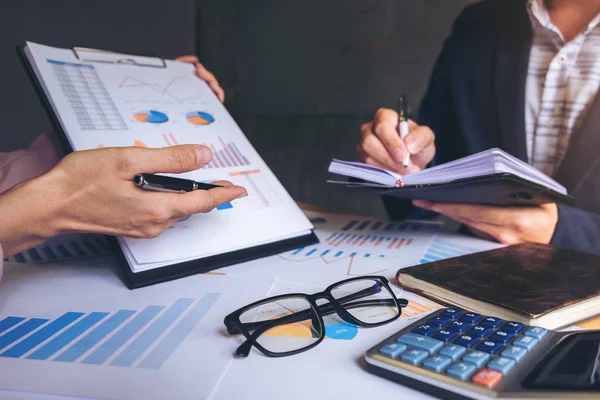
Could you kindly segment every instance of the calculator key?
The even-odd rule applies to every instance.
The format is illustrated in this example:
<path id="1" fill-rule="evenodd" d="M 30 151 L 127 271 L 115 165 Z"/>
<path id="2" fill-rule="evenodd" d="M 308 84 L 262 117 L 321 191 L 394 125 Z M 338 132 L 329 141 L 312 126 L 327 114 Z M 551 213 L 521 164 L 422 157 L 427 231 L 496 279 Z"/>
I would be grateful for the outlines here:
<path id="1" fill-rule="evenodd" d="M 485 317 L 480 323 L 480 325 L 488 327 L 494 329 L 503 323 L 504 321 L 501 319 L 493 317 Z"/>
<path id="2" fill-rule="evenodd" d="M 459 335 L 457 334 L 459 333 L 442 329 L 436 333 L 430 336 L 432 337 L 432 338 L 440 340 L 444 342 L 448 342 L 452 340 Z"/>
<path id="3" fill-rule="evenodd" d="M 516 322 L 508 322 L 501 326 L 500 330 L 509 333 L 514 333 L 514 334 L 518 333 L 524 329 L 524 324 Z"/>
<path id="4" fill-rule="evenodd" d="M 433 326 L 427 324 L 423 324 L 421 325 L 420 325 L 412 331 L 413 333 L 421 335 L 429 336 L 429 335 L 437 330 L 437 328 Z"/>
<path id="5" fill-rule="evenodd" d="M 527 349 L 520 347 L 511 346 L 502 351 L 501 356 L 503 357 L 512 359 L 518 362 L 524 358 L 528 352 Z"/>
<path id="6" fill-rule="evenodd" d="M 503 376 L 500 372 L 489 369 L 484 368 L 479 371 L 473 376 L 472 381 L 477 384 L 490 388 L 494 387 L 501 380 Z"/>
<path id="7" fill-rule="evenodd" d="M 481 320 L 482 318 L 483 317 L 479 314 L 473 313 L 465 313 L 460 319 L 460 321 L 470 323 L 472 324 L 477 322 Z"/>
<path id="8" fill-rule="evenodd" d="M 527 336 L 533 337 L 539 340 L 540 340 L 549 332 L 546 329 L 538 327 L 530 327 L 523 333 Z"/>
<path id="9" fill-rule="evenodd" d="M 479 342 L 480 338 L 467 335 L 463 335 L 454 341 L 455 344 L 468 348 L 472 347 Z"/>
<path id="10" fill-rule="evenodd" d="M 477 325 L 469 329 L 466 333 L 471 336 L 481 338 L 488 335 L 492 330 L 493 329 L 486 327 Z"/>
<path id="11" fill-rule="evenodd" d="M 515 340 L 512 344 L 515 346 L 524 348 L 528 350 L 529 351 L 530 350 L 539 342 L 538 339 L 528 336 L 522 336 L 515 339 Z"/>
<path id="12" fill-rule="evenodd" d="M 461 333 L 465 332 L 471 325 L 471 324 L 467 322 L 457 321 L 453 321 L 445 327 L 447 330 L 451 330 L 456 332 Z"/>
<path id="13" fill-rule="evenodd" d="M 477 368 L 475 365 L 469 363 L 459 362 L 461 363 L 456 363 L 451 366 L 445 373 L 450 376 L 464 381 L 470 378 L 473 374 Z"/>
<path id="14" fill-rule="evenodd" d="M 455 361 L 459 358 L 465 353 L 466 349 L 465 347 L 454 344 L 450 344 L 441 349 L 439 353 L 439 354 L 444 355 L 449 357 L 454 361 Z"/>
<path id="15" fill-rule="evenodd" d="M 465 313 L 461 310 L 452 308 L 448 308 L 441 313 L 439 315 L 448 319 L 453 320 L 457 319 L 459 317 Z"/>
<path id="16" fill-rule="evenodd" d="M 424 350 L 431 354 L 443 347 L 443 342 L 426 336 L 418 335 L 412 333 L 408 333 L 401 336 L 397 339 L 398 342 L 418 349 Z"/>
<path id="17" fill-rule="evenodd" d="M 490 359 L 490 355 L 487 353 L 480 351 L 469 351 L 462 359 L 463 362 L 467 362 L 473 364 L 479 368 L 483 366 Z"/>
<path id="18" fill-rule="evenodd" d="M 443 327 L 451 321 L 449 318 L 440 316 L 436 316 L 436 317 L 429 319 L 427 322 L 428 325 L 434 326 L 439 328 Z"/>
<path id="19" fill-rule="evenodd" d="M 487 353 L 494 354 L 500 350 L 504 345 L 503 343 L 499 343 L 488 340 L 486 340 L 479 344 L 476 348 L 476 349 Z"/>
<path id="20" fill-rule="evenodd" d="M 512 340 L 514 336 L 514 334 L 509 333 L 501 331 L 498 331 L 489 337 L 490 342 L 491 341 L 492 341 L 505 344 Z"/>
<path id="21" fill-rule="evenodd" d="M 396 358 L 407 349 L 407 346 L 403 344 L 397 343 L 391 343 L 393 344 L 388 344 L 382 347 L 379 351 L 380 353 L 392 358 Z"/>
<path id="22" fill-rule="evenodd" d="M 489 364 L 488 362 L 487 368 L 498 371 L 505 375 L 514 367 L 515 363 L 515 361 L 511 359 L 502 357 L 497 357 L 499 358 L 494 358 Z"/>
<path id="23" fill-rule="evenodd" d="M 427 351 L 413 349 L 403 353 L 401 356 L 401 360 L 407 363 L 414 365 L 418 365 L 425 359 L 430 355 Z"/>
<path id="24" fill-rule="evenodd" d="M 422 363 L 423 367 L 434 371 L 438 373 L 442 372 L 446 368 L 452 363 L 452 359 L 449 357 L 439 355 L 434 357 L 429 358 Z"/>

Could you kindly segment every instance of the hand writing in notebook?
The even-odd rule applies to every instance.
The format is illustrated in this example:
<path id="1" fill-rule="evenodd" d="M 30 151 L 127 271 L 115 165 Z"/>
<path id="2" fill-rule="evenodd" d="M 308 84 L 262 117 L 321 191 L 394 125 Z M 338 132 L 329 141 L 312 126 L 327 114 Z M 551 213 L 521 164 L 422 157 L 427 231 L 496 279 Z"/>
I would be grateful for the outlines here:
<path id="1" fill-rule="evenodd" d="M 397 112 L 390 109 L 379 109 L 376 114 L 374 120 L 361 126 L 362 138 L 357 150 L 365 163 L 396 172 L 402 175 L 417 172 L 425 168 L 435 155 L 434 134 L 428 127 L 419 125 L 409 119 L 409 133 L 403 141 L 398 132 L 399 123 L 399 117 Z M 408 167 L 404 169 L 403 164 L 407 153 L 410 153 L 410 162 Z"/>
<path id="2" fill-rule="evenodd" d="M 556 203 L 545 204 L 540 206 L 516 207 L 506 207 L 448 203 L 433 203 L 422 200 L 414 200 L 413 205 L 443 214 L 468 226 L 476 235 L 488 239 L 492 239 L 505 244 L 517 244 L 527 242 L 534 242 L 548 244 L 552 239 L 558 220 L 558 212 Z"/>

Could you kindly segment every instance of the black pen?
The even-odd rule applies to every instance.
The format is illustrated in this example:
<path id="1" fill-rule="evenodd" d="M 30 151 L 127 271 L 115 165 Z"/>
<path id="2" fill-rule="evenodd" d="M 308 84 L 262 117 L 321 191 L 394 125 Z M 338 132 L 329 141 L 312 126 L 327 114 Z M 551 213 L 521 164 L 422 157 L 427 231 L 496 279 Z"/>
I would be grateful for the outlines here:
<path id="1" fill-rule="evenodd" d="M 150 174 L 138 174 L 132 179 L 135 185 L 143 189 L 159 191 L 184 193 L 182 192 L 190 192 L 196 190 L 207 190 L 220 187 L 219 185 L 208 184 L 186 179 Z"/>

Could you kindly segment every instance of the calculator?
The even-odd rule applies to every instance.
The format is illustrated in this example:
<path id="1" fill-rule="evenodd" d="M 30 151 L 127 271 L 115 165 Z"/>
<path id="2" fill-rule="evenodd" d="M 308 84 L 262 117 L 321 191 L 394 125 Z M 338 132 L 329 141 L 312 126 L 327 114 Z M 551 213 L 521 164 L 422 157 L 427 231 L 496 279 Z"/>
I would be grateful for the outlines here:
<path id="1" fill-rule="evenodd" d="M 490 316 L 485 316 L 456 308 L 446 308 L 439 310 L 403 329 L 369 350 L 365 357 L 367 370 L 373 373 L 438 397 L 448 399 L 534 398 L 600 398 L 600 331 L 556 332 Z"/>

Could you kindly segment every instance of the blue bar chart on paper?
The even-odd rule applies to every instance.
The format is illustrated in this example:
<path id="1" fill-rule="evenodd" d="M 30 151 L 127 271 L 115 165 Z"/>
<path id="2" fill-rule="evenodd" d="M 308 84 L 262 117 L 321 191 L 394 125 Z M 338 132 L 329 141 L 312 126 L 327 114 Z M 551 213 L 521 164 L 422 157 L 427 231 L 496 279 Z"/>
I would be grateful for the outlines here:
<path id="1" fill-rule="evenodd" d="M 211 309 L 221 295 L 217 293 L 208 293 L 199 299 L 189 298 L 182 298 L 169 305 L 149 305 L 140 310 L 124 309 L 111 312 L 105 311 L 79 312 L 67 311 L 56 319 L 16 316 L 0 317 L 0 357 L 20 359 L 132 368 L 159 369 L 184 340 L 189 333 Z"/>
<path id="2" fill-rule="evenodd" d="M 465 236 L 456 236 L 451 238 L 443 237 L 437 237 L 433 240 L 420 260 L 420 264 L 437 261 L 441 260 L 479 252 L 494 249 L 501 246 L 500 244 L 486 241 L 471 237 Z"/>
<path id="3" fill-rule="evenodd" d="M 109 254 L 110 250 L 107 242 L 104 236 L 87 234 L 71 234 L 56 237 L 51 239 L 38 247 L 32 248 L 16 254 L 10 257 L 4 258 L 5 262 L 34 263 L 55 262 L 76 259 L 101 256 Z"/>
<path id="4" fill-rule="evenodd" d="M 296 249 L 279 255 L 279 259 L 289 265 L 301 264 L 308 268 L 319 266 L 330 271 L 335 270 L 347 276 L 355 276 L 380 274 L 399 267 L 417 264 L 432 241 L 440 230 L 442 224 L 437 221 L 406 220 L 398 222 L 367 219 L 363 217 L 358 217 L 312 212 L 307 215 L 316 228 L 315 232 L 320 240 L 320 244 Z"/>
<path id="5" fill-rule="evenodd" d="M 297 249 L 285 254 L 294 257 L 323 257 L 334 258 L 349 257 L 374 258 L 397 257 L 410 250 L 415 245 L 415 241 L 421 242 L 425 240 L 430 241 L 433 236 L 439 229 L 440 225 L 436 223 L 418 222 L 389 222 L 353 219 L 344 224 L 341 228 L 332 232 L 325 230 L 326 236 L 322 237 L 320 245 Z"/>

